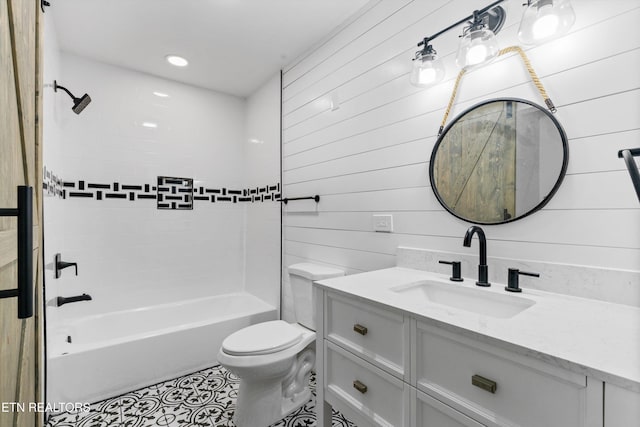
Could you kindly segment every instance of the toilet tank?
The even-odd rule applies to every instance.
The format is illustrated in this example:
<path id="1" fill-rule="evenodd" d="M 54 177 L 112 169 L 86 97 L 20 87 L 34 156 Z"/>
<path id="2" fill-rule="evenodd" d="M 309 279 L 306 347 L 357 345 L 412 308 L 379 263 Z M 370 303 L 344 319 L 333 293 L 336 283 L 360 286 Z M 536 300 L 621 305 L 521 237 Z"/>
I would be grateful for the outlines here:
<path id="1" fill-rule="evenodd" d="M 292 292 L 294 300 L 294 309 L 296 318 L 296 322 L 310 329 L 315 331 L 316 327 L 315 322 L 315 306 L 313 298 L 312 285 L 313 281 L 343 276 L 345 271 L 339 269 L 310 263 L 298 263 L 288 267 L 288 270 Z"/>

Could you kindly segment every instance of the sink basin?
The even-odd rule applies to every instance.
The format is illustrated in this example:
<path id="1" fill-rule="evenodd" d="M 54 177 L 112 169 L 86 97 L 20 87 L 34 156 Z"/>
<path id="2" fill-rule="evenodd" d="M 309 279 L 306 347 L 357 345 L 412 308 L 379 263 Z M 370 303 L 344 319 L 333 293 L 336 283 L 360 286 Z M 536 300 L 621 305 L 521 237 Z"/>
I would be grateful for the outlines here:
<path id="1" fill-rule="evenodd" d="M 413 300 L 425 299 L 432 303 L 496 318 L 510 318 L 520 313 L 536 303 L 532 300 L 517 296 L 490 292 L 485 289 L 477 289 L 431 280 L 425 280 L 391 288 L 390 290 Z"/>

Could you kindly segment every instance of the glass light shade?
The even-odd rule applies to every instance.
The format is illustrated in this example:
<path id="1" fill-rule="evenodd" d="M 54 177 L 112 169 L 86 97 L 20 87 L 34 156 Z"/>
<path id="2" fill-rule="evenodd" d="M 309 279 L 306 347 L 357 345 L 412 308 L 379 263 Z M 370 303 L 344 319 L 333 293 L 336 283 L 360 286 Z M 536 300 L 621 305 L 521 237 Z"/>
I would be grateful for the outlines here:
<path id="1" fill-rule="evenodd" d="M 518 33 L 518 37 L 521 42 L 529 45 L 542 43 L 567 33 L 575 21 L 575 14 L 569 0 L 537 0 L 531 2 L 525 10 L 520 25 Z"/>
<path id="2" fill-rule="evenodd" d="M 498 55 L 499 51 L 499 47 L 495 35 L 491 30 L 484 28 L 480 28 L 470 31 L 464 35 L 460 43 L 456 59 L 456 63 L 459 67 L 468 69 L 485 63 L 490 61 Z"/>
<path id="3" fill-rule="evenodd" d="M 434 55 L 423 55 L 425 56 L 420 56 L 413 61 L 413 67 L 410 81 L 414 86 L 423 87 L 427 87 L 432 86 L 442 81 L 445 75 L 445 69 L 441 60 Z"/>

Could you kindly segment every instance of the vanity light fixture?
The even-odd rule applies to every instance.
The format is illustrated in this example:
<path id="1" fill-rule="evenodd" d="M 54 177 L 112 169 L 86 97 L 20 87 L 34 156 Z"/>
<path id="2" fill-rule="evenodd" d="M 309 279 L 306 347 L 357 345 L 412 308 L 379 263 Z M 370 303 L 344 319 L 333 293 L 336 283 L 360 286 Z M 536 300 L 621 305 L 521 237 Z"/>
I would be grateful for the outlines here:
<path id="1" fill-rule="evenodd" d="M 442 60 L 437 57 L 437 53 L 429 42 L 429 38 L 425 38 L 422 42 L 418 43 L 418 47 L 423 46 L 422 50 L 416 52 L 413 61 L 413 67 L 411 77 L 411 83 L 416 86 L 421 87 L 428 87 L 436 84 L 442 81 L 445 75 L 445 68 Z"/>
<path id="2" fill-rule="evenodd" d="M 167 55 L 165 58 L 170 64 L 179 67 L 186 67 L 188 64 L 188 60 L 183 57 L 176 55 Z"/>
<path id="3" fill-rule="evenodd" d="M 456 64 L 461 68 L 465 69 L 480 65 L 488 62 L 495 58 L 499 52 L 499 47 L 494 32 L 487 25 L 484 20 L 477 11 L 474 11 L 473 20 L 468 27 L 465 27 L 456 58 Z"/>
<path id="4" fill-rule="evenodd" d="M 527 6 L 523 15 L 518 32 L 518 37 L 521 42 L 529 45 L 542 43 L 560 36 L 566 34 L 572 26 L 575 21 L 575 14 L 569 0 L 528 0 L 525 6 Z"/>
<path id="5" fill-rule="evenodd" d="M 483 64 L 498 56 L 499 50 L 495 36 L 503 26 L 506 16 L 506 12 L 499 4 L 506 0 L 498 0 L 479 10 L 431 36 L 425 38 L 416 45 L 423 48 L 415 54 L 411 76 L 411 83 L 416 86 L 423 87 L 431 86 L 442 81 L 445 75 L 445 69 L 441 59 L 437 58 L 437 53 L 430 42 L 446 32 L 465 23 L 470 24 L 464 29 L 456 60 L 456 64 L 465 69 Z"/>

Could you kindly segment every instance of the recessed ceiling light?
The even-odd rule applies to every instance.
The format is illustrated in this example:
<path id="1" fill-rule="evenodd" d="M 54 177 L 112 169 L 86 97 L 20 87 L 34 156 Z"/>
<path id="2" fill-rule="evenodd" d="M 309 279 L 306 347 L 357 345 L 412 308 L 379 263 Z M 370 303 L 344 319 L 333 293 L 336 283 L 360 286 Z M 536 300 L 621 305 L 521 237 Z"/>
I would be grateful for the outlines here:
<path id="1" fill-rule="evenodd" d="M 157 123 L 149 122 L 143 122 L 142 125 L 143 127 L 152 128 L 156 128 L 158 127 Z"/>
<path id="2" fill-rule="evenodd" d="M 154 91 L 153 94 L 158 97 L 163 97 L 161 98 L 169 97 L 169 95 L 165 93 Z"/>
<path id="3" fill-rule="evenodd" d="M 184 67 L 188 65 L 188 61 L 184 58 L 180 56 L 174 55 L 168 55 L 164 58 L 171 64 L 178 67 Z"/>

